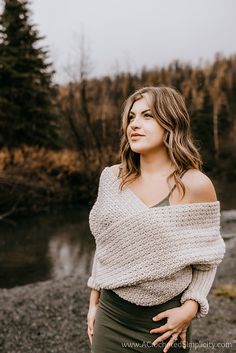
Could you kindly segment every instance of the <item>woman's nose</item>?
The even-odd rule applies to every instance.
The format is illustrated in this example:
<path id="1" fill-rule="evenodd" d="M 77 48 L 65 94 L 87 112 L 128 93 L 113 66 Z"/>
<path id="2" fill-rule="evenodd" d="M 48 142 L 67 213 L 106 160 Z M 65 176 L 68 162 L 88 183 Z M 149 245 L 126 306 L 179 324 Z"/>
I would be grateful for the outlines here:
<path id="1" fill-rule="evenodd" d="M 134 128 L 137 126 L 140 127 L 141 125 L 141 121 L 140 117 L 137 116 L 133 118 L 131 122 L 131 127 Z"/>

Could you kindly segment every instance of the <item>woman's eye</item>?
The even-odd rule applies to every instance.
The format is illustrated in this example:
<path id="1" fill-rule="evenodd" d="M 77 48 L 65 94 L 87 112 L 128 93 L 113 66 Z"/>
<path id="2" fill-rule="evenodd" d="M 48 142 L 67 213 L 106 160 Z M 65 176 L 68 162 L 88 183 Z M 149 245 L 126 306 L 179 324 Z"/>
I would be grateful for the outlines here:
<path id="1" fill-rule="evenodd" d="M 128 118 L 128 122 L 132 121 L 131 120 L 135 118 L 135 116 L 131 115 L 129 115 Z M 152 115 L 148 114 L 144 114 L 144 116 L 143 114 L 144 118 L 153 118 Z"/>
<path id="2" fill-rule="evenodd" d="M 128 117 L 128 121 L 131 121 L 134 117 L 135 116 L 129 115 Z"/>

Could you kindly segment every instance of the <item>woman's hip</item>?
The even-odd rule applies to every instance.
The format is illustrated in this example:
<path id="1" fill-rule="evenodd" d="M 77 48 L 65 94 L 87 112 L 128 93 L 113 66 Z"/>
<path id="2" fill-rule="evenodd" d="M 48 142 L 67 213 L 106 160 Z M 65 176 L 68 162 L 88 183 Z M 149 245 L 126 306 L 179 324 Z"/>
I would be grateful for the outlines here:
<path id="1" fill-rule="evenodd" d="M 159 344 L 159 347 L 154 347 L 150 344 L 157 338 L 157 334 L 151 334 L 150 330 L 161 326 L 168 322 L 166 318 L 156 322 L 152 320 L 153 316 L 167 310 L 181 305 L 180 300 L 182 293 L 163 304 L 151 306 L 140 306 L 125 300 L 117 295 L 113 290 L 102 289 L 101 292 L 95 320 L 94 334 L 92 348 L 93 348 L 92 353 L 120 352 L 162 352 L 164 347 Z M 176 349 L 172 349 L 167 353 L 178 352 L 188 352 L 188 350 L 182 350 L 180 338 L 176 343 Z M 190 342 L 191 324 L 187 331 L 187 342 Z"/>

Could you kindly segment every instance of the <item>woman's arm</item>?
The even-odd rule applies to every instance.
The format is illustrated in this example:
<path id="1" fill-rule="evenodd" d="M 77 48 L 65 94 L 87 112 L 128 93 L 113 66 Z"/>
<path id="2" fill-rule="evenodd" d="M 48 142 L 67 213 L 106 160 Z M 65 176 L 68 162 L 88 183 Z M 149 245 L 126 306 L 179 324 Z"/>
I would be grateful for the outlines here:
<path id="1" fill-rule="evenodd" d="M 87 315 L 87 332 L 89 339 L 90 343 L 92 344 L 93 335 L 94 327 L 95 320 L 99 302 L 100 292 L 95 289 L 92 289 L 90 294 L 90 298 L 89 307 Z"/>
<path id="2" fill-rule="evenodd" d="M 93 258 L 92 271 L 91 275 L 88 280 L 87 282 L 87 286 L 91 288 L 91 289 L 95 289 L 99 292 L 101 290 L 100 286 L 96 284 L 96 279 L 97 263 L 97 253 L 95 249 L 94 257 Z"/>
<path id="3" fill-rule="evenodd" d="M 95 289 L 91 289 L 91 290 L 90 296 L 89 307 L 91 307 L 98 304 L 99 302 L 100 295 L 100 291 L 98 291 Z"/>
<path id="4" fill-rule="evenodd" d="M 181 302 L 182 304 L 190 300 L 195 300 L 199 304 L 198 311 L 195 317 L 199 318 L 203 317 L 207 315 L 209 310 L 209 306 L 207 296 L 213 283 L 216 273 L 217 267 L 210 268 L 209 270 L 206 270 L 199 265 L 192 265 L 193 271 L 193 275 L 192 280 L 190 284 L 183 294 L 181 298 Z M 185 177 L 184 181 L 188 191 L 189 202 L 213 202 L 217 201 L 217 197 L 214 186 L 210 178 L 203 173 L 199 171 L 194 170 L 190 170 L 183 178 Z"/>
<path id="5" fill-rule="evenodd" d="M 96 252 L 95 250 L 93 261 L 92 269 L 92 273 L 88 280 L 87 285 L 89 287 L 92 289 L 90 294 L 89 307 L 87 315 L 87 332 L 89 339 L 90 343 L 92 344 L 94 325 L 95 319 L 99 301 L 100 295 L 100 288 L 95 282 L 97 266 L 97 261 Z"/>
<path id="6" fill-rule="evenodd" d="M 167 318 L 167 323 L 157 328 L 151 329 L 150 333 L 161 333 L 161 335 L 151 343 L 153 344 L 157 344 L 166 339 L 170 339 L 164 351 L 165 353 L 173 344 L 179 335 L 182 342 L 183 347 L 186 348 L 187 338 L 187 330 L 192 321 L 195 316 L 200 317 L 205 316 L 208 310 L 208 303 L 206 297 L 210 289 L 214 279 L 217 266 L 207 271 L 198 270 L 194 270 L 192 280 L 189 286 L 181 298 L 182 306 L 173 308 L 160 313 L 153 318 L 154 321 L 158 321 Z M 200 312 L 199 309 L 199 303 L 200 305 Z"/>
<path id="7" fill-rule="evenodd" d="M 209 310 L 209 306 L 207 298 L 207 296 L 213 284 L 217 269 L 217 266 L 207 271 L 199 270 L 193 267 L 193 274 L 192 281 L 184 292 L 181 298 L 181 304 L 183 304 L 189 300 L 195 300 L 199 305 L 198 311 L 196 315 L 197 318 L 201 318 L 206 316 L 207 315 Z"/>

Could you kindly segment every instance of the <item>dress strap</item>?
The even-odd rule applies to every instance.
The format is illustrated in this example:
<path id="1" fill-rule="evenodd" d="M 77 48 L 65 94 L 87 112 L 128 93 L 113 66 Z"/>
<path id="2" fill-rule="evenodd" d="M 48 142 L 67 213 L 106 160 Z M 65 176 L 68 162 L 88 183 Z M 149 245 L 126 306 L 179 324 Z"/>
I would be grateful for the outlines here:
<path id="1" fill-rule="evenodd" d="M 175 184 L 170 191 L 167 197 L 169 197 L 173 190 L 175 189 L 176 185 L 177 184 Z M 185 170 L 181 173 L 180 178 L 182 178 L 182 176 L 186 173 L 188 169 Z"/>

